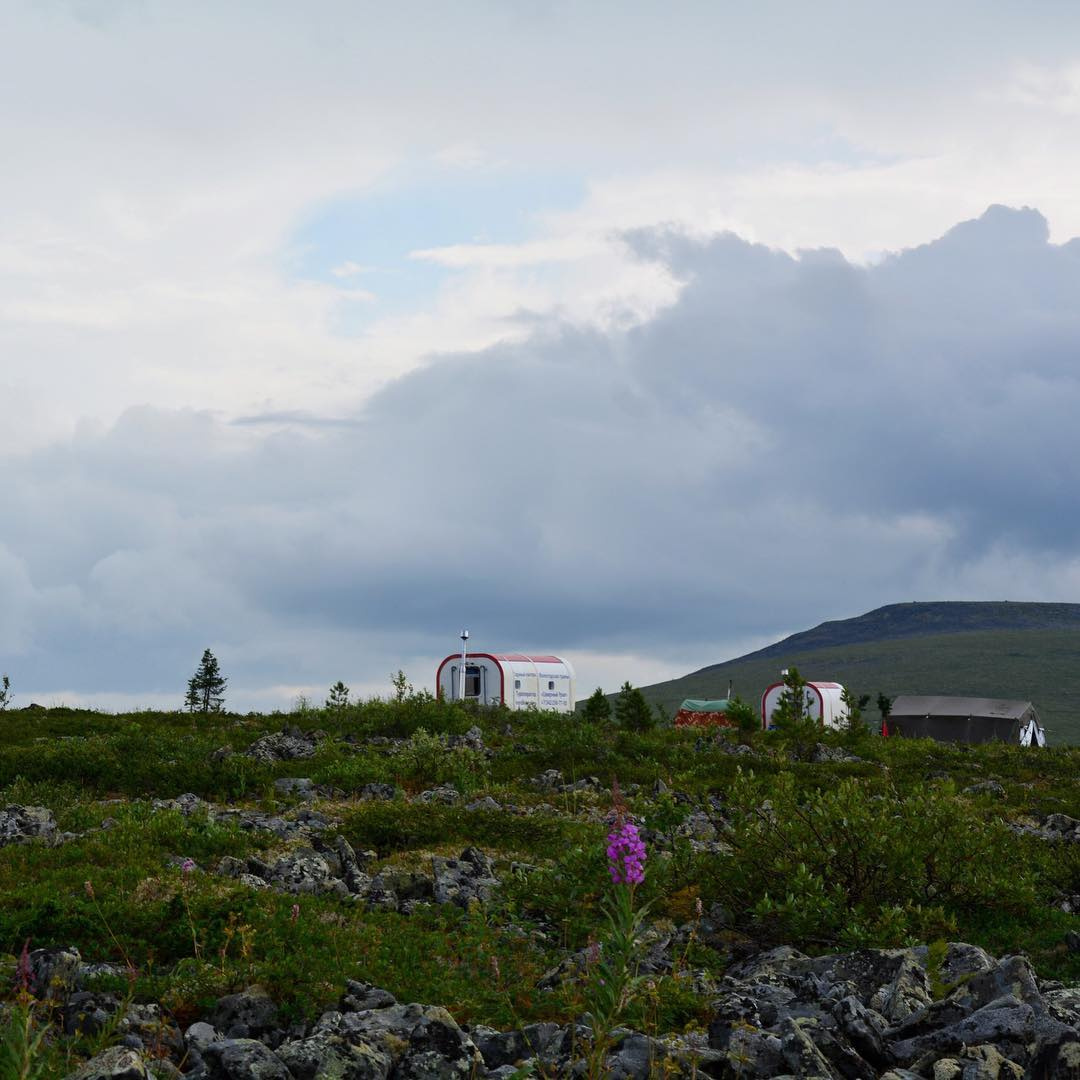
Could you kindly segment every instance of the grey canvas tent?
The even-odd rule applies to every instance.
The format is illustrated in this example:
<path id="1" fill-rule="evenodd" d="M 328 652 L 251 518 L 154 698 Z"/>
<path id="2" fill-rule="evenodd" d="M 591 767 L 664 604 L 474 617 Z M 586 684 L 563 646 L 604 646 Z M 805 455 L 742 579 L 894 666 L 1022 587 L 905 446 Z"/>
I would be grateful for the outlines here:
<path id="1" fill-rule="evenodd" d="M 926 737 L 942 741 L 973 743 L 999 741 L 1025 746 L 1046 746 L 1045 733 L 1033 704 L 1027 701 L 941 696 L 899 696 L 894 702 L 886 723 L 888 736 Z"/>

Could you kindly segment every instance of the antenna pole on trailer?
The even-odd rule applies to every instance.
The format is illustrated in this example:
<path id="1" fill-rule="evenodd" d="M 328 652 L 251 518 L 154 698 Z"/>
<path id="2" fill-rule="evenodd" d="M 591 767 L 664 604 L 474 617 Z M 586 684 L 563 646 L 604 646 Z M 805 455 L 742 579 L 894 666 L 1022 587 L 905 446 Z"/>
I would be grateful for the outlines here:
<path id="1" fill-rule="evenodd" d="M 466 655 L 467 643 L 469 637 L 469 633 L 468 629 L 463 629 L 459 635 L 462 642 L 461 665 L 459 679 L 459 700 L 465 702 Z"/>

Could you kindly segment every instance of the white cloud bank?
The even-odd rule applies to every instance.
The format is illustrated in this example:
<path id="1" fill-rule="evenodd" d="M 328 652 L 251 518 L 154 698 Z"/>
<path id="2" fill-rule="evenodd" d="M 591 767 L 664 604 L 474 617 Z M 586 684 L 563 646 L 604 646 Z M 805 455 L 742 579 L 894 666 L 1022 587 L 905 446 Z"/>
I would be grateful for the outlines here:
<path id="1" fill-rule="evenodd" d="M 1038 212 L 995 207 L 931 244 L 861 267 L 826 249 L 793 256 L 724 234 L 703 240 L 670 230 L 639 231 L 626 239 L 633 253 L 683 284 L 676 302 L 629 330 L 586 331 L 547 320 L 522 342 L 444 358 L 389 385 L 341 425 L 281 420 L 235 425 L 201 411 L 134 407 L 112 425 L 6 461 L 0 653 L 20 685 L 46 696 L 66 687 L 99 701 L 106 690 L 167 697 L 210 644 L 250 704 L 338 679 L 374 693 L 399 666 L 425 684 L 464 624 L 490 646 L 559 649 L 582 658 L 583 685 L 647 681 L 717 660 L 773 634 L 899 599 L 965 597 L 1072 599 L 1080 586 L 1080 513 L 1071 464 L 1080 453 L 1080 309 L 1080 240 L 1055 246 Z"/>

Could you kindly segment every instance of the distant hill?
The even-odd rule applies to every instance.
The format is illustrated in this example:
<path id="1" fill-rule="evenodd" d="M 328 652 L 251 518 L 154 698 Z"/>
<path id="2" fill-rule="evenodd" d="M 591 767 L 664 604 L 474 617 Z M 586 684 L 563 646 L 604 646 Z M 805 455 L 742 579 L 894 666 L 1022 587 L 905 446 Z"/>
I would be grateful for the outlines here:
<path id="1" fill-rule="evenodd" d="M 647 699 L 673 712 L 683 699 L 725 697 L 729 682 L 743 699 L 758 705 L 764 688 L 778 680 L 781 668 L 794 665 L 808 679 L 841 681 L 857 694 L 879 694 L 951 694 L 1031 700 L 1036 704 L 1052 743 L 1080 743 L 1080 604 L 989 602 L 916 602 L 883 607 L 851 619 L 827 622 L 739 658 L 712 665 L 678 679 L 641 688 Z M 877 716 L 872 705 L 867 715 Z"/>

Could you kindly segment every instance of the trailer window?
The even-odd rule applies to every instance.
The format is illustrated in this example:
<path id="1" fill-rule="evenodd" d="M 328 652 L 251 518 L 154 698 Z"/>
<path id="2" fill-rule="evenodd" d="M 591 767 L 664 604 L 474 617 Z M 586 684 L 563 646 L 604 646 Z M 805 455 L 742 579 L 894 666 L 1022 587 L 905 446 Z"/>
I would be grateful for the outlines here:
<path id="1" fill-rule="evenodd" d="M 548 690 L 552 692 L 555 688 L 555 686 L 554 681 L 549 681 L 548 684 Z"/>
<path id="2" fill-rule="evenodd" d="M 519 679 L 515 679 L 515 689 L 517 690 L 521 688 L 521 680 Z"/>
<path id="3" fill-rule="evenodd" d="M 481 669 L 477 666 L 467 666 L 465 670 L 465 698 L 479 698 L 481 695 Z"/>

